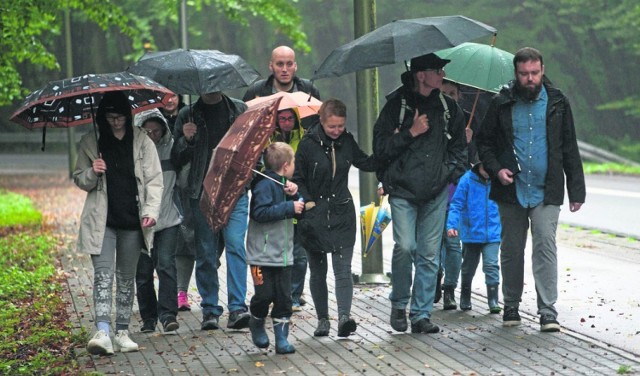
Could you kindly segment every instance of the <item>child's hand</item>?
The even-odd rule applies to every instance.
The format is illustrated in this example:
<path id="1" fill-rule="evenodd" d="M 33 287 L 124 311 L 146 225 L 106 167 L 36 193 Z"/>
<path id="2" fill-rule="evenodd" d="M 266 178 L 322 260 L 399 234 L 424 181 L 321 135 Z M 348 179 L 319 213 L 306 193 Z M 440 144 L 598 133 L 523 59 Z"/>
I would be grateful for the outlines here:
<path id="1" fill-rule="evenodd" d="M 287 195 L 292 196 L 296 194 L 297 194 L 298 188 L 298 186 L 294 183 L 290 181 L 287 181 L 284 187 L 284 190 Z"/>
<path id="2" fill-rule="evenodd" d="M 294 204 L 294 210 L 295 214 L 300 214 L 303 212 L 305 205 L 306 204 L 302 201 L 295 201 Z"/>
<path id="3" fill-rule="evenodd" d="M 448 229 L 447 232 L 447 236 L 450 237 L 457 237 L 458 235 L 458 231 L 455 229 Z"/>

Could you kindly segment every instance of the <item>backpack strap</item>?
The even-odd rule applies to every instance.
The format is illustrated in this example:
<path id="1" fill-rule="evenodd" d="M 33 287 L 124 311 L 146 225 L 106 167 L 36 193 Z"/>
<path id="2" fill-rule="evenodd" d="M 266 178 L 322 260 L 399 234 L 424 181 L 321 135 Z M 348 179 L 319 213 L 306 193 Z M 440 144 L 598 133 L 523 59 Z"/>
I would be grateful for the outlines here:
<path id="1" fill-rule="evenodd" d="M 439 92 L 439 97 L 443 106 L 444 110 L 443 117 L 445 125 L 444 133 L 448 140 L 451 140 L 452 137 L 448 130 L 450 117 L 451 117 L 450 111 L 447 103 L 442 92 Z"/>

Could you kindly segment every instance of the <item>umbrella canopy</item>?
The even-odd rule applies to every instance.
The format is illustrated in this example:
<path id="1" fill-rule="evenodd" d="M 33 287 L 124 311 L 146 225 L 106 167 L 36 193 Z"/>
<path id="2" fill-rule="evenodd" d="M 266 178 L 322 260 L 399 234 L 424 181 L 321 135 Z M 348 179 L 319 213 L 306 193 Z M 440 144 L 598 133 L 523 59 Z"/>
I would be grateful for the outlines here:
<path id="1" fill-rule="evenodd" d="M 278 107 L 278 110 L 292 109 L 296 110 L 300 119 L 317 114 L 322 104 L 322 102 L 309 94 L 299 91 L 294 93 L 284 92 L 279 92 L 269 96 L 259 97 L 246 102 L 246 104 L 250 107 L 278 98 L 282 98 Z"/>
<path id="2" fill-rule="evenodd" d="M 503 85 L 514 79 L 513 54 L 490 45 L 474 43 L 463 43 L 455 47 L 435 52 L 442 58 L 452 60 L 446 67 L 446 79 L 468 86 L 490 92 L 497 93 Z"/>
<path id="3" fill-rule="evenodd" d="M 217 232 L 227 223 L 234 207 L 252 175 L 252 171 L 261 155 L 267 142 L 275 130 L 277 113 L 280 97 L 264 102 L 249 109 L 239 116 L 214 150 L 208 170 L 203 182 L 203 192 L 200 202 L 200 207 L 213 231 Z"/>
<path id="4" fill-rule="evenodd" d="M 134 114 L 149 109 L 164 106 L 164 101 L 169 99 L 173 94 L 170 90 L 149 78 L 135 75 L 128 72 L 120 72 L 118 73 L 91 74 L 60 80 L 53 81 L 28 95 L 17 111 L 11 116 L 11 120 L 29 129 L 49 127 L 70 127 L 93 123 L 95 113 L 104 93 L 112 91 L 123 91 L 129 102 Z"/>
<path id="5" fill-rule="evenodd" d="M 161 83 L 178 94 L 187 94 L 198 95 L 248 86 L 260 77 L 259 73 L 238 55 L 226 54 L 217 50 L 206 50 L 177 49 L 169 51 L 150 52 L 144 55 L 132 66 L 126 69 L 133 73 L 151 78 Z"/>
<path id="6" fill-rule="evenodd" d="M 394 21 L 370 32 L 336 49 L 327 57 L 316 71 L 312 79 L 337 76 L 365 69 L 372 68 L 408 60 L 412 58 L 457 45 L 464 42 L 496 33 L 496 29 L 492 27 L 464 16 L 454 16 L 431 17 L 401 20 Z"/>

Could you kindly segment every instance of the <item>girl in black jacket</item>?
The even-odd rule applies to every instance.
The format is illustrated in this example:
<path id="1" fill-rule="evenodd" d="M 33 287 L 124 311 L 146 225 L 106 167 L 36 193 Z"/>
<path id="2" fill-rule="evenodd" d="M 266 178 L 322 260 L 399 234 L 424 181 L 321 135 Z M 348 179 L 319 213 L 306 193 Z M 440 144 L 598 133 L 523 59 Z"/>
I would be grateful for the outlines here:
<path id="1" fill-rule="evenodd" d="M 362 170 L 372 172 L 377 169 L 373 156 L 368 156 L 360 149 L 352 135 L 345 131 L 346 105 L 337 99 L 331 99 L 324 102 L 319 111 L 320 123 L 312 126 L 301 141 L 296 154 L 296 167 L 293 179 L 306 203 L 304 218 L 299 223 L 302 241 L 307 253 L 310 271 L 310 288 L 319 321 L 313 336 L 328 336 L 330 328 L 328 309 L 328 292 L 326 280 L 327 268 L 327 253 L 331 253 L 336 285 L 336 295 L 339 315 L 338 336 L 345 337 L 356 330 L 357 324 L 350 316 L 353 288 L 351 265 L 356 232 L 356 215 L 352 197 L 348 188 L 348 174 L 352 165 Z"/>

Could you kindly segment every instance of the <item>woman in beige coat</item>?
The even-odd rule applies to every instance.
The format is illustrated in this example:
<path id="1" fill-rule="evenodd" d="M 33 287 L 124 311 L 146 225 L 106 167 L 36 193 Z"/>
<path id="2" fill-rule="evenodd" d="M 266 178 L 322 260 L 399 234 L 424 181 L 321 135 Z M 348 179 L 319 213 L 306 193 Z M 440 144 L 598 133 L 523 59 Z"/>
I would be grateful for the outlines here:
<path id="1" fill-rule="evenodd" d="M 97 331 L 86 347 L 91 354 L 113 354 L 114 350 L 125 352 L 138 351 L 138 345 L 129 338 L 128 328 L 135 294 L 135 274 L 138 258 L 143 248 L 150 250 L 153 243 L 153 228 L 158 217 L 163 189 L 163 180 L 160 162 L 154 144 L 141 129 L 132 126 L 132 113 L 127 98 L 120 91 L 105 94 L 98 108 L 96 116 L 99 132 L 99 139 L 97 143 L 93 133 L 86 134 L 80 141 L 76 168 L 73 174 L 75 185 L 88 192 L 81 218 L 78 246 L 80 251 L 91 255 L 94 272 L 94 290 L 93 294 Z M 111 330 L 112 290 L 114 275 L 116 279 L 116 326 L 113 346 L 109 334 Z"/>

